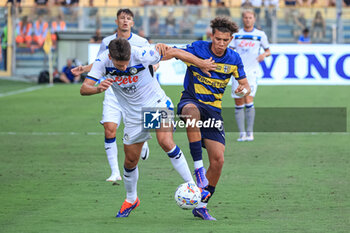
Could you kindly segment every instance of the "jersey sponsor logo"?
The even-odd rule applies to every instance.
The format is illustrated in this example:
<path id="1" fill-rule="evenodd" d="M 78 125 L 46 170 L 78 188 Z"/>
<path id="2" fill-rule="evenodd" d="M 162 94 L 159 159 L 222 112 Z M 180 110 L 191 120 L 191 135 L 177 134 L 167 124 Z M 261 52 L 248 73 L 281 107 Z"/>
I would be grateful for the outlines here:
<path id="1" fill-rule="evenodd" d="M 229 78 L 225 80 L 220 80 L 209 78 L 202 76 L 198 73 L 197 72 L 193 72 L 194 77 L 195 77 L 202 83 L 211 86 L 215 88 L 226 88 L 227 85 L 230 79 L 231 78 Z"/>
<path id="2" fill-rule="evenodd" d="M 254 47 L 255 46 L 255 42 L 243 40 L 239 43 L 239 45 L 237 46 L 242 47 Z"/>
<path id="3" fill-rule="evenodd" d="M 130 94 L 131 93 L 135 93 L 137 88 L 135 87 L 137 86 L 133 85 L 129 87 L 125 87 L 122 89 L 125 93 Z"/>
<path id="4" fill-rule="evenodd" d="M 122 76 L 123 77 L 118 76 L 116 78 L 115 76 L 114 82 L 116 82 L 119 86 L 123 84 L 124 84 L 124 85 L 138 82 L 138 78 L 140 77 L 136 76 L 130 76 L 126 77 Z"/>

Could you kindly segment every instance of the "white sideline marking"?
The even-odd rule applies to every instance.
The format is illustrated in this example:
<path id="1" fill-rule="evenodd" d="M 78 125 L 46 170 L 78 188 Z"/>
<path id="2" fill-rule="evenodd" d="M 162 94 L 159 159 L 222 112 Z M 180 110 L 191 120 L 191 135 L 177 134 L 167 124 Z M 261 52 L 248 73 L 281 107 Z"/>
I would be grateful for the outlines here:
<path id="1" fill-rule="evenodd" d="M 52 136 L 61 135 L 89 135 L 87 136 L 96 135 L 104 135 L 104 132 L 0 132 L 0 135 L 26 135 L 49 136 L 54 135 Z"/>
<path id="2" fill-rule="evenodd" d="M 0 130 L 0 135 L 30 135 L 45 136 L 49 136 L 54 135 L 52 136 L 61 135 L 86 135 L 91 136 L 100 135 L 104 135 L 104 132 L 1 132 Z M 289 134 L 298 135 L 350 135 L 350 132 L 254 132 L 255 135 L 260 135 L 277 134 L 281 134 L 285 135 Z M 233 132 L 236 133 L 238 132 Z"/>
<path id="3" fill-rule="evenodd" d="M 44 88 L 52 87 L 54 85 L 50 85 L 51 84 L 47 85 L 35 86 L 31 87 L 18 90 L 5 93 L 0 93 L 0 98 L 2 97 L 11 96 L 9 95 L 14 95 L 22 93 L 29 92 Z"/>

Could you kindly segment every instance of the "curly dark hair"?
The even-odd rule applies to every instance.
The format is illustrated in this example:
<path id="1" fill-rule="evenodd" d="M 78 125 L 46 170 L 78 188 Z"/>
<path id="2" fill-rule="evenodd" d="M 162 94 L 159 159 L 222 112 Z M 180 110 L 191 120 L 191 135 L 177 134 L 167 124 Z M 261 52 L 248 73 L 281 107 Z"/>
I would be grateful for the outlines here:
<path id="1" fill-rule="evenodd" d="M 117 39 L 113 39 L 108 45 L 109 51 L 110 56 L 115 60 L 120 61 L 126 61 L 130 60 L 131 54 L 131 47 L 129 43 L 126 39 L 118 38 Z"/>
<path id="2" fill-rule="evenodd" d="M 221 32 L 228 32 L 232 35 L 234 33 L 238 32 L 238 28 L 239 29 L 236 23 L 232 21 L 231 20 L 230 18 L 226 17 L 219 17 L 221 16 L 217 17 L 212 20 L 210 25 L 212 29 L 212 33 L 214 34 L 216 30 L 220 31 Z"/>

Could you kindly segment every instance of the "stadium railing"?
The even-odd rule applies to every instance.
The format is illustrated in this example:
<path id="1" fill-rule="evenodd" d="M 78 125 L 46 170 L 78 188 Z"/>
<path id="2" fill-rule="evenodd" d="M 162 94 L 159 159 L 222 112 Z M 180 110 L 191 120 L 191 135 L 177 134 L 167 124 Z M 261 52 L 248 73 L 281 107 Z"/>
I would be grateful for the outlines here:
<path id="1" fill-rule="evenodd" d="M 141 2 L 136 0 L 130 2 L 131 8 L 135 15 L 135 24 L 133 31 L 143 36 L 152 38 L 155 42 L 161 41 L 170 43 L 175 42 L 188 43 L 197 39 L 209 39 L 207 34 L 210 24 L 210 20 L 216 16 L 217 7 L 193 6 L 152 6 L 134 7 Z M 115 22 L 117 7 L 103 7 L 102 4 L 95 4 L 95 7 L 86 7 L 89 1 L 81 1 L 80 7 L 72 8 L 68 10 L 62 7 L 51 7 L 46 9 L 46 11 L 37 11 L 32 7 L 27 7 L 31 1 L 24 1 L 21 11 L 14 11 L 13 22 L 19 23 L 23 16 L 28 16 L 29 21 L 35 22 L 39 13 L 49 24 L 60 15 L 66 23 L 66 31 L 58 33 L 58 40 L 80 41 L 78 47 L 86 46 L 80 42 L 87 44 L 97 28 L 101 28 L 103 35 L 108 35 L 113 33 L 116 29 Z M 317 11 L 320 11 L 324 19 L 326 27 L 324 36 L 318 39 L 316 43 L 335 43 L 339 34 L 335 33 L 337 26 L 337 11 L 335 7 L 299 7 L 291 9 L 282 6 L 278 8 L 261 8 L 259 17 L 258 26 L 267 33 L 271 43 L 297 43 L 297 38 L 292 34 L 295 29 L 295 24 L 292 18 L 301 13 L 304 15 L 307 27 L 311 28 L 312 21 Z M 25 75 L 38 74 L 33 67 L 45 69 L 47 59 L 41 48 L 30 49 L 17 44 L 15 61 L 16 65 L 14 70 Z M 343 38 L 341 38 L 344 43 L 350 43 L 350 8 L 343 8 L 342 21 Z M 242 10 L 240 7 L 228 7 L 231 18 L 241 26 L 241 14 Z M 166 17 L 171 13 L 175 19 L 175 27 L 166 26 Z M 65 62 L 66 57 L 61 58 L 60 54 L 55 54 L 57 68 L 61 67 L 61 60 Z M 5 17 L 1 17 L 0 22 L 0 28 L 2 29 L 6 22 Z M 114 6 L 128 7 L 121 5 L 122 1 L 114 1 L 119 3 Z M 287 11 L 290 11 L 289 19 L 286 19 Z M 34 51 L 34 59 L 29 58 Z M 70 54 L 63 54 L 62 56 L 75 56 Z M 96 5 L 102 5 L 98 8 Z M 111 1 L 106 2 L 111 4 Z M 230 3 L 226 1 L 229 6 Z"/>

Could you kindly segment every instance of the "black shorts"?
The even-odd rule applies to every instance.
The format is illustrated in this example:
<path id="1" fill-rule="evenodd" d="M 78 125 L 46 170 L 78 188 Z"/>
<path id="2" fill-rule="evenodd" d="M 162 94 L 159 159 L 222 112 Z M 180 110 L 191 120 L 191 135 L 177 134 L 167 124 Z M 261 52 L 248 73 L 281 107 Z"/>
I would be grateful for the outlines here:
<path id="1" fill-rule="evenodd" d="M 183 107 L 188 104 L 194 104 L 198 109 L 200 113 L 201 121 L 205 121 L 210 119 L 213 120 L 220 120 L 223 124 L 223 119 L 220 113 L 217 112 L 211 109 L 204 104 L 199 102 L 199 101 L 192 99 L 181 99 L 179 103 L 178 104 L 177 114 L 181 117 Z M 223 125 L 219 128 L 215 127 L 211 127 L 207 128 L 201 127 L 200 129 L 202 140 L 203 142 L 203 139 L 208 139 L 216 141 L 221 143 L 225 146 L 225 133 Z M 204 143 L 201 144 L 204 146 Z"/>

